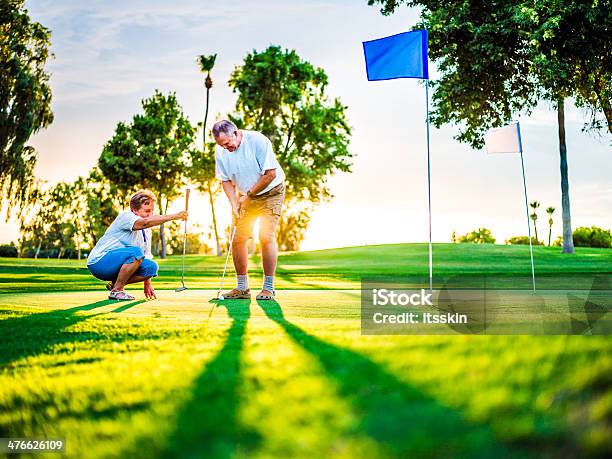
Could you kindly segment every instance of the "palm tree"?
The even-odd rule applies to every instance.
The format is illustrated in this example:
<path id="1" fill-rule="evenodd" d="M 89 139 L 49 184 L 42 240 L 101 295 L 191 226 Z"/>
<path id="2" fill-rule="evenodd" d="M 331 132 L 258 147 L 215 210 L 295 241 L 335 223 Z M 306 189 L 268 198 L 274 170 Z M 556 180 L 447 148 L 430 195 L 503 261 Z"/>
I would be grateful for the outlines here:
<path id="1" fill-rule="evenodd" d="M 209 92 L 213 85 L 212 78 L 211 80 L 210 73 L 214 66 L 216 58 L 216 53 L 211 55 L 200 55 L 197 60 L 200 67 L 200 70 L 202 73 L 206 73 L 205 83 L 206 91 L 206 106 L 203 129 L 203 145 L 205 145 L 205 140 L 206 126 L 209 108 Z"/>
<path id="2" fill-rule="evenodd" d="M 553 219 L 552 217 L 556 209 L 553 207 L 548 207 L 547 209 L 546 207 L 546 212 L 550 218 L 548 219 L 549 229 L 548 246 L 552 245 L 551 244 L 551 235 L 552 231 Z"/>
<path id="3" fill-rule="evenodd" d="M 563 234 L 562 253 L 574 254 L 574 249 L 571 222 L 568 171 L 567 152 L 565 126 L 565 122 L 564 99 L 560 98 L 557 104 L 558 131 L 560 158 L 561 189 L 562 193 L 562 216 Z"/>
<path id="4" fill-rule="evenodd" d="M 205 138 L 206 132 L 206 127 L 209 109 L 209 92 L 213 85 L 213 84 L 210 74 L 214 66 L 217 54 L 212 54 L 210 55 L 200 55 L 197 59 L 201 72 L 206 75 L 205 79 L 206 95 L 206 105 L 203 126 L 203 147 L 202 154 L 206 156 L 206 142 Z M 213 176 L 208 178 L 207 183 L 204 184 L 203 189 L 208 195 L 212 214 L 213 226 L 217 248 L 217 255 L 221 256 L 221 248 L 214 204 L 214 197 L 217 191 L 212 181 L 214 180 L 214 171 Z"/>
<path id="5" fill-rule="evenodd" d="M 534 201 L 528 204 L 533 209 L 533 213 L 529 217 L 533 220 L 535 236 L 536 243 L 537 245 L 538 237 L 536 222 L 538 217 L 536 211 L 540 206 L 540 204 L 538 201 Z"/>

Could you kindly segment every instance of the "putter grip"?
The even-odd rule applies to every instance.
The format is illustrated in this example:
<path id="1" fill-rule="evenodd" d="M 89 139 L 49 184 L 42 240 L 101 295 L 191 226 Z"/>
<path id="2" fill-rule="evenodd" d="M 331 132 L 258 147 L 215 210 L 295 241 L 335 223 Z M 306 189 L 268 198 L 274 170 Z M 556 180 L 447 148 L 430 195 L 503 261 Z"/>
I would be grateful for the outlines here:
<path id="1" fill-rule="evenodd" d="M 187 212 L 188 208 L 189 200 L 190 190 L 189 188 L 186 189 L 186 194 L 185 209 Z"/>

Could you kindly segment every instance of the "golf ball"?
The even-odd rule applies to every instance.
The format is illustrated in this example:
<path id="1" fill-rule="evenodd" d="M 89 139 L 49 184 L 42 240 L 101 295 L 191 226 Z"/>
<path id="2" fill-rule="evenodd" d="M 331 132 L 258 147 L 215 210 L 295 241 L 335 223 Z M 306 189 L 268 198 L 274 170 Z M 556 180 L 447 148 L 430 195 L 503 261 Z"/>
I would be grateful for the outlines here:
<path id="1" fill-rule="evenodd" d="M 224 300 L 224 296 L 222 295 L 221 295 L 217 298 L 220 300 Z"/>

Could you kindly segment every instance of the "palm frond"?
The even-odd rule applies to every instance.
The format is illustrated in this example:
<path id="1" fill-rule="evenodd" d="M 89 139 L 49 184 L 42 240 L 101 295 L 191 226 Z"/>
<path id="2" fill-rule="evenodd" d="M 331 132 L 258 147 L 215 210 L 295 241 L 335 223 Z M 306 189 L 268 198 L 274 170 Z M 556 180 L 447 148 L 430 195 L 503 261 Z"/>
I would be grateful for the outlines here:
<path id="1" fill-rule="evenodd" d="M 199 65 L 201 72 L 206 73 L 208 73 L 213 69 L 217 55 L 218 54 L 213 54 L 209 55 L 202 55 L 198 56 L 197 60 L 196 60 Z"/>

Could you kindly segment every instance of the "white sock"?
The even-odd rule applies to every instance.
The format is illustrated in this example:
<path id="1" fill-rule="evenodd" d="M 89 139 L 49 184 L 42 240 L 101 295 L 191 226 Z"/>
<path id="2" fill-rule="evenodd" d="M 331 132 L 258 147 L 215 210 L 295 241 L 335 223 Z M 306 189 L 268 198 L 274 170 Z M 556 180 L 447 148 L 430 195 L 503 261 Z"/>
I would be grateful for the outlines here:
<path id="1" fill-rule="evenodd" d="M 274 276 L 265 276 L 264 279 L 264 281 L 262 289 L 265 290 L 272 292 L 274 291 Z"/>
<path id="2" fill-rule="evenodd" d="M 248 285 L 248 275 L 237 275 L 237 289 L 242 290 L 247 290 L 249 288 Z"/>

